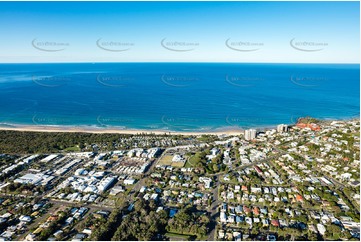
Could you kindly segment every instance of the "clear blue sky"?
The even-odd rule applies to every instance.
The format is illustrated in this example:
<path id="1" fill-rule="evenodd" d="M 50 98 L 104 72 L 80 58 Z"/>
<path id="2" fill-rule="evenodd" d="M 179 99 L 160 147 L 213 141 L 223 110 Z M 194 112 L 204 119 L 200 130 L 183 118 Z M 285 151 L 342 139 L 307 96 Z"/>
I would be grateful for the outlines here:
<path id="1" fill-rule="evenodd" d="M 17 62 L 162 62 L 243 62 L 308 63 L 359 63 L 360 43 L 359 2 L 86 2 L 0 2 L 0 63 Z M 162 47 L 161 42 L 164 38 L 166 46 L 178 50 L 191 49 L 172 45 L 170 43 L 179 42 L 196 45 L 191 51 L 172 51 Z M 95 42 L 100 39 L 99 45 L 113 50 L 126 49 L 110 46 L 110 42 L 126 44 L 129 50 L 119 52 L 107 51 L 98 47 Z M 314 43 L 323 45 L 320 51 L 302 51 L 292 47 L 290 42 L 294 38 L 293 45 L 304 50 L 320 49 L 310 46 Z M 235 51 L 225 45 L 226 39 L 231 47 L 243 50 L 258 49 L 254 51 Z M 56 52 L 43 51 L 33 47 L 32 42 L 37 46 L 47 50 L 64 49 Z M 56 43 L 56 46 L 40 46 L 46 42 Z M 299 42 L 307 42 L 307 46 L 296 45 Z M 239 42 L 248 43 L 257 47 L 239 44 Z"/>

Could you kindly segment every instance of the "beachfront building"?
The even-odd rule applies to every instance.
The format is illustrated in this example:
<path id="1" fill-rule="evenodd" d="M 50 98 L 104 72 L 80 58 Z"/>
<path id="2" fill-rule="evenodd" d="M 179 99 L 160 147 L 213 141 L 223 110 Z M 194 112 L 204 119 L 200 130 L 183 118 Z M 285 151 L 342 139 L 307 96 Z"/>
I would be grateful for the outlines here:
<path id="1" fill-rule="evenodd" d="M 257 135 L 257 131 L 254 129 L 247 129 L 249 130 L 245 130 L 244 135 L 244 136 L 246 140 L 250 140 L 255 139 Z"/>
<path id="2" fill-rule="evenodd" d="M 288 125 L 284 124 L 281 124 L 277 126 L 277 132 L 280 133 L 287 132 L 288 130 Z"/>

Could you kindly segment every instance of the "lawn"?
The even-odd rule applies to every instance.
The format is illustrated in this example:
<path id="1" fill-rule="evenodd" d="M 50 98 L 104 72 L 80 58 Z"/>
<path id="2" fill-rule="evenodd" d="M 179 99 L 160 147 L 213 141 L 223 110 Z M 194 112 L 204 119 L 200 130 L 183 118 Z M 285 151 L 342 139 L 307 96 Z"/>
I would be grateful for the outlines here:
<path id="1" fill-rule="evenodd" d="M 69 147 L 65 149 L 64 150 L 64 151 L 69 152 L 77 152 L 81 151 L 79 147 L 75 146 L 73 147 Z"/>
<path id="2" fill-rule="evenodd" d="M 181 162 L 172 162 L 171 166 L 181 168 L 183 167 L 185 163 Z"/>
<path id="3" fill-rule="evenodd" d="M 194 155 L 190 157 L 189 157 L 186 162 L 184 167 L 186 168 L 190 168 L 194 167 L 195 161 L 195 157 Z"/>
<path id="4" fill-rule="evenodd" d="M 164 234 L 168 237 L 169 237 L 170 240 L 183 241 L 189 241 L 192 236 L 188 235 L 173 233 L 167 232 L 169 233 Z"/>
<path id="5" fill-rule="evenodd" d="M 165 155 L 158 161 L 158 165 L 163 165 L 170 166 L 172 163 L 172 159 L 173 157 L 169 155 Z"/>
<path id="6" fill-rule="evenodd" d="M 180 168 L 184 166 L 184 163 L 182 162 L 172 162 L 173 156 L 169 155 L 165 155 L 159 160 L 158 165 L 164 165 L 169 166 L 176 167 Z"/>

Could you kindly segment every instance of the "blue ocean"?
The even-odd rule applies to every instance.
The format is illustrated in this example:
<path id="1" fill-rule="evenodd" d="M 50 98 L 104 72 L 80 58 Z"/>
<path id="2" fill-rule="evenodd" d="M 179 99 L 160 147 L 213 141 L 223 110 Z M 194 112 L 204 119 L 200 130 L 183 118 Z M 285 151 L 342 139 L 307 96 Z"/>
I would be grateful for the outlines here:
<path id="1" fill-rule="evenodd" d="M 309 116 L 324 119 L 341 119 L 359 117 L 360 103 L 360 88 L 359 65 L 347 64 L 247 64 L 213 63 L 71 63 L 67 64 L 0 64 L 0 126 L 24 125 L 77 126 L 99 128 L 135 129 L 181 131 L 215 131 L 225 129 L 237 129 L 270 127 L 281 123 L 290 124 L 295 123 L 299 117 Z"/>

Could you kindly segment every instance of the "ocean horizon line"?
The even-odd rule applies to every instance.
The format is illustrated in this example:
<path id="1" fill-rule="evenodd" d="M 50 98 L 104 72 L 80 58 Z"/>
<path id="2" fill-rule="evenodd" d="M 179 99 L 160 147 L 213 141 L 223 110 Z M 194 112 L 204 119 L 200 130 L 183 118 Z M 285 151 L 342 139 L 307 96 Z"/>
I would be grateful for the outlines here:
<path id="1" fill-rule="evenodd" d="M 99 61 L 84 61 L 68 62 L 64 62 L 61 61 L 57 62 L 0 62 L 0 64 L 97 64 L 101 63 L 102 64 L 117 64 L 115 63 L 124 64 L 128 63 L 135 64 L 137 63 L 142 64 L 150 64 L 154 63 L 163 64 L 178 64 L 176 63 L 183 64 L 187 63 L 192 64 L 192 63 L 197 64 L 203 64 L 201 63 L 208 64 L 293 64 L 308 65 L 306 64 L 315 65 L 360 65 L 360 62 L 356 63 L 350 63 L 328 62 L 330 63 L 324 62 L 232 62 L 234 61 L 229 62 L 205 61 L 125 61 L 103 61 L 105 62 Z"/>

